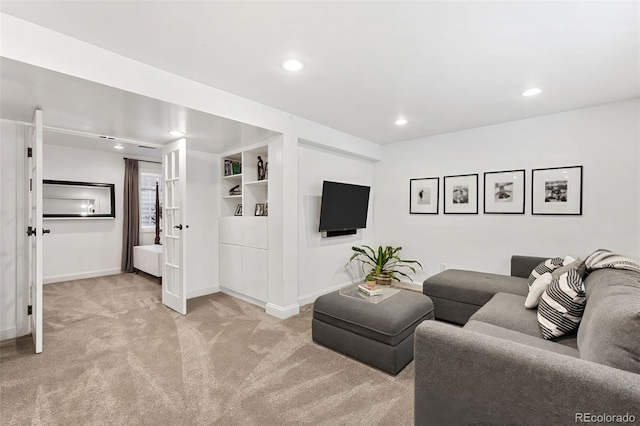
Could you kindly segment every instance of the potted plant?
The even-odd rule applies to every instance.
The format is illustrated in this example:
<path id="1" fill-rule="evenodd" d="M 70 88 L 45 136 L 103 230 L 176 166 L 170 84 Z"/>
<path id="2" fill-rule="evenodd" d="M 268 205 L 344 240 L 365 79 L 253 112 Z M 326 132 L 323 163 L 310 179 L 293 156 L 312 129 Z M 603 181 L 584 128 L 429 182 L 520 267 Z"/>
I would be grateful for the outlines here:
<path id="1" fill-rule="evenodd" d="M 366 277 L 365 279 L 366 283 L 367 286 L 372 288 L 375 287 L 376 283 L 375 278 L 375 274 L 372 272 L 370 272 Z"/>
<path id="2" fill-rule="evenodd" d="M 367 276 L 374 275 L 376 284 L 385 285 L 389 285 L 392 280 L 400 281 L 399 276 L 404 276 L 413 282 L 412 278 L 401 270 L 404 268 L 406 272 L 410 271 L 414 273 L 416 272 L 415 268 L 410 264 L 418 264 L 422 269 L 422 265 L 418 261 L 414 260 L 401 259 L 398 254 L 402 248 L 388 246 L 384 247 L 380 245 L 377 250 L 365 245 L 358 247 L 352 247 L 353 253 L 347 265 L 355 260 L 360 262 L 363 271 Z M 364 269 L 369 269 L 369 273 Z"/>

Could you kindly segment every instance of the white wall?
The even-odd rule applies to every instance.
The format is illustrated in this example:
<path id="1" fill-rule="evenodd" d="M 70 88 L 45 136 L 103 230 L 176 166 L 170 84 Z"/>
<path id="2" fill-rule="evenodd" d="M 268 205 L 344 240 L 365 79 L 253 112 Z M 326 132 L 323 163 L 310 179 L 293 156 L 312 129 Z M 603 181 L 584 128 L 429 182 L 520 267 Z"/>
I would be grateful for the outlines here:
<path id="1" fill-rule="evenodd" d="M 351 249 L 352 245 L 377 244 L 373 239 L 373 210 L 374 200 L 379 196 L 375 186 L 371 190 L 367 228 L 358 231 L 357 235 L 323 238 L 318 230 L 320 213 L 323 180 L 335 181 L 368 186 L 374 186 L 374 163 L 352 156 L 330 151 L 314 146 L 300 144 L 298 148 L 298 298 L 300 306 L 309 303 L 319 296 L 353 281 L 356 277 L 357 266 L 345 271 L 344 267 L 352 253 Z"/>
<path id="2" fill-rule="evenodd" d="M 376 165 L 375 176 L 376 199 L 374 203 L 376 236 L 386 244 L 402 245 L 405 257 L 421 260 L 425 268 L 422 278 L 439 272 L 439 263 L 446 263 L 448 267 L 509 274 L 509 259 L 512 254 L 551 256 L 574 255 L 584 257 L 597 248 L 605 248 L 640 259 L 640 181 L 638 173 L 640 166 L 640 102 L 635 100 L 495 125 L 384 146 L 383 161 Z M 443 215 L 442 210 L 442 176 L 475 173 L 479 174 L 479 193 L 482 198 L 483 172 L 526 168 L 525 215 L 484 215 L 481 197 L 478 215 Z M 531 168 L 583 165 L 583 216 L 531 216 Z M 440 215 L 409 215 L 409 178 L 441 177 Z"/>
<path id="3" fill-rule="evenodd" d="M 47 283 L 120 273 L 121 266 L 123 213 L 123 195 L 124 163 L 122 154 L 87 150 L 44 144 L 44 179 L 105 183 L 115 183 L 116 219 L 44 219 L 44 226 L 52 232 L 43 238 L 43 282 Z"/>
<path id="4" fill-rule="evenodd" d="M 22 199 L 18 191 L 18 187 L 23 181 L 20 176 L 24 171 L 18 162 L 24 162 L 24 157 L 19 153 L 24 151 L 22 136 L 24 130 L 22 125 L 13 121 L 1 120 L 0 155 L 0 300 L 0 340 L 12 338 L 26 334 L 28 330 L 28 324 L 23 319 L 23 311 L 28 302 L 24 301 L 22 295 L 28 296 L 24 269 L 17 261 L 25 249 L 25 230 L 21 218 L 23 211 L 21 207 Z"/>
<path id="5" fill-rule="evenodd" d="M 187 185 L 186 208 L 187 220 L 182 224 L 190 227 L 183 230 L 183 235 L 187 236 L 186 266 L 187 274 L 187 297 L 191 298 L 213 293 L 220 290 L 219 274 L 219 258 L 218 229 L 219 208 L 218 204 L 220 199 L 219 190 L 220 162 L 219 157 L 215 154 L 200 152 L 187 149 L 187 164 L 186 171 Z"/>

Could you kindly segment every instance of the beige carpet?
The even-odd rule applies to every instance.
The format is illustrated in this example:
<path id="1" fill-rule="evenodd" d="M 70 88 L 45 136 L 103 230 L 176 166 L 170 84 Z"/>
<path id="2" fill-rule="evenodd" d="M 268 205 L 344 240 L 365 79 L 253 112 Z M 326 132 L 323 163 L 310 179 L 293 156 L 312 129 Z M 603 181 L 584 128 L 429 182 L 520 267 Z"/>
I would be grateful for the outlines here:
<path id="1" fill-rule="evenodd" d="M 162 305 L 160 285 L 134 273 L 114 276 L 46 285 L 44 289 L 44 353 L 35 356 L 30 335 L 0 343 L 0 424 L 4 426 L 19 424 L 103 425 L 124 424 L 174 425 L 200 424 L 251 425 L 317 424 L 322 425 L 413 425 L 413 362 L 395 378 L 316 344 L 311 339 L 311 306 L 304 306 L 300 314 L 284 321 L 266 315 L 263 309 L 220 293 L 189 300 L 187 317 L 177 314 Z"/>

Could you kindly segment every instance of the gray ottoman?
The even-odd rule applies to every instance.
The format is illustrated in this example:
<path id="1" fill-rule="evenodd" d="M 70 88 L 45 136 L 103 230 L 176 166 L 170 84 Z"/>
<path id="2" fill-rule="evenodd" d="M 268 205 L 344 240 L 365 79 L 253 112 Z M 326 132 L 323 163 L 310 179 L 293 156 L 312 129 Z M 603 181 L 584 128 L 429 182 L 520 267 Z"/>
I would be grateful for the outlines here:
<path id="1" fill-rule="evenodd" d="M 313 309 L 312 332 L 312 339 L 318 343 L 391 374 L 396 375 L 413 359 L 414 341 L 414 330 L 422 321 L 434 318 L 433 304 L 430 298 L 420 293 L 400 289 L 400 292 L 376 304 L 340 295 L 338 291 L 324 295 L 316 299 Z"/>

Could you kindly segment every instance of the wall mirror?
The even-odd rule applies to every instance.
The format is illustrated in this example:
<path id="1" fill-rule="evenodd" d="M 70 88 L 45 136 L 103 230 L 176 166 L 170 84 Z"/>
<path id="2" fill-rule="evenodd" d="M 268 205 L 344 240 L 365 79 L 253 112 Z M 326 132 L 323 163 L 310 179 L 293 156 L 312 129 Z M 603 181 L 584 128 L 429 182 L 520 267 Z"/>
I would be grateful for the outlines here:
<path id="1" fill-rule="evenodd" d="M 115 201 L 114 184 L 65 181 L 53 180 L 43 180 L 43 218 L 115 218 Z"/>

